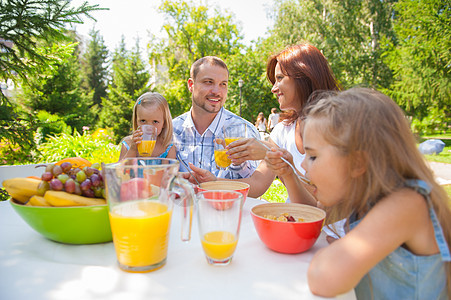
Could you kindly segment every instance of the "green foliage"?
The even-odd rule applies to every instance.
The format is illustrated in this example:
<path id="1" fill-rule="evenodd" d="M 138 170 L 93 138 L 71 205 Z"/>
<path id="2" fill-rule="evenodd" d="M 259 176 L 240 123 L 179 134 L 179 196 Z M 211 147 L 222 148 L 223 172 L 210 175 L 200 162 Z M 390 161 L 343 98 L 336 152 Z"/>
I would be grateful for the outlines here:
<path id="1" fill-rule="evenodd" d="M 100 114 L 100 121 L 98 126 L 112 128 L 114 135 L 115 142 L 118 143 L 122 138 L 130 133 L 132 126 L 132 112 L 135 101 L 139 96 L 150 89 L 148 84 L 150 77 L 141 58 L 141 53 L 138 41 L 130 54 L 125 48 L 124 38 L 119 46 L 115 51 L 113 62 L 113 80 L 109 88 L 108 98 L 102 98 L 102 110 Z"/>
<path id="2" fill-rule="evenodd" d="M 14 143 L 7 139 L 3 139 L 0 143 L 0 165 L 26 164 L 33 160 L 33 154 L 36 148 L 26 145 L 22 145 Z"/>
<path id="3" fill-rule="evenodd" d="M 449 118 L 445 109 L 444 108 L 440 110 L 436 107 L 430 107 L 429 110 L 428 115 L 424 117 L 420 120 L 416 115 L 412 120 L 411 125 L 412 132 L 418 135 L 429 135 L 437 133 L 445 133 L 450 128 L 447 126 L 451 125 Z"/>
<path id="4" fill-rule="evenodd" d="M 275 5 L 274 16 L 275 24 L 270 37 L 265 43 L 276 49 L 306 41 L 312 44 L 322 51 L 330 63 L 333 71 L 337 78 L 345 88 L 360 85 L 376 87 L 385 87 L 390 84 L 391 76 L 389 69 L 381 60 L 380 40 L 384 37 L 389 40 L 394 38 L 391 28 L 392 0 L 386 1 L 372 0 L 368 1 L 326 0 L 278 0 Z"/>
<path id="5" fill-rule="evenodd" d="M 16 161 L 21 162 L 25 162 L 31 158 L 31 154 L 35 149 L 35 145 L 33 139 L 33 134 L 37 127 L 34 117 L 26 113 L 15 103 L 11 102 L 5 97 L 3 93 L 0 93 L 0 150 L 1 164 L 8 164 Z"/>
<path id="6" fill-rule="evenodd" d="M 48 56 L 39 52 L 39 41 L 61 41 L 67 39 L 64 30 L 66 24 L 77 23 L 81 23 L 82 16 L 86 16 L 92 18 L 90 12 L 101 9 L 96 5 L 88 5 L 87 1 L 78 7 L 70 7 L 70 1 L 52 0 L 44 0 L 40 1 L 0 1 L 0 37 L 6 41 L 10 41 L 14 43 L 14 48 L 3 43 L 0 43 L 0 53 L 1 57 L 0 62 L 0 80 L 13 79 L 17 75 L 25 79 L 28 74 L 32 74 L 37 72 L 40 64 L 46 64 L 58 61 L 58 57 Z"/>
<path id="7" fill-rule="evenodd" d="M 182 0 L 170 1 L 162 1 L 158 11 L 166 16 L 166 22 L 162 28 L 168 37 L 164 39 L 153 38 L 148 44 L 150 61 L 153 66 L 162 65 L 168 68 L 157 74 L 164 78 L 157 90 L 161 92 L 167 100 L 173 117 L 180 115 L 189 109 L 191 105 L 191 95 L 187 89 L 186 84 L 189 77 L 189 71 L 192 63 L 199 58 L 209 55 L 218 56 L 227 62 L 229 56 L 239 53 L 242 47 L 241 42 L 242 38 L 232 16 L 227 12 L 223 13 L 217 8 L 209 9 L 206 5 L 196 4 L 192 1 L 188 2 Z"/>
<path id="8" fill-rule="evenodd" d="M 106 90 L 108 83 L 108 57 L 109 53 L 103 39 L 98 30 L 92 29 L 89 34 L 91 38 L 87 46 L 87 49 L 82 58 L 82 87 L 87 95 L 93 90 L 92 99 L 93 105 L 101 106 L 101 98 L 104 98 L 108 95 Z"/>
<path id="9" fill-rule="evenodd" d="M 55 135 L 61 133 L 71 134 L 71 127 L 67 125 L 61 117 L 57 115 L 53 115 L 46 111 L 39 111 L 36 116 L 39 121 L 39 126 L 37 129 L 35 136 L 35 141 L 38 145 L 41 144 L 47 140 L 49 136 Z"/>
<path id="10" fill-rule="evenodd" d="M 231 55 L 227 61 L 230 75 L 228 95 L 228 99 L 225 104 L 225 107 L 238 115 L 240 111 L 240 93 L 238 83 L 239 78 L 243 80 L 241 109 L 242 113 L 242 117 L 254 123 L 259 112 L 264 112 L 265 116 L 269 115 L 271 107 L 278 107 L 277 101 L 271 91 L 271 85 L 266 78 L 266 63 L 268 55 L 260 50 L 248 47 L 245 55 L 239 54 Z M 244 70 L 242 66 L 247 66 Z"/>
<path id="11" fill-rule="evenodd" d="M 80 66 L 77 56 L 76 44 L 63 45 L 51 44 L 52 45 L 42 44 L 39 51 L 48 52 L 56 52 L 61 53 L 58 49 L 62 48 L 67 50 L 64 56 L 60 56 L 60 62 L 51 66 L 42 66 L 39 74 L 29 75 L 26 82 L 22 82 L 23 92 L 16 97 L 32 112 L 44 110 L 62 117 L 67 124 L 81 132 L 83 126 L 87 124 L 92 124 L 95 116 L 88 110 L 91 103 L 87 95 L 84 95 L 80 87 L 81 83 Z"/>
<path id="12" fill-rule="evenodd" d="M 55 162 L 68 157 L 81 157 L 93 162 L 100 162 L 109 163 L 118 161 L 119 157 L 119 148 L 115 145 L 108 142 L 104 139 L 96 139 L 86 131 L 81 135 L 78 133 L 71 135 L 64 133 L 50 137 L 48 141 L 40 145 L 39 148 L 41 155 L 39 162 L 46 163 Z"/>
<path id="13" fill-rule="evenodd" d="M 20 78 L 24 80 L 30 75 L 39 74 L 42 66 L 51 66 L 60 61 L 60 56 L 53 53 L 40 52 L 39 42 L 43 40 L 48 41 L 60 41 L 66 38 L 63 28 L 66 24 L 77 23 L 81 22 L 81 16 L 90 16 L 90 12 L 99 9 L 98 5 L 90 6 L 86 2 L 75 8 L 70 7 L 68 1 L 52 0 L 44 0 L 42 1 L 0 1 L 0 8 L 0 65 L 0 82 L 15 81 Z M 36 128 L 33 116 L 22 110 L 15 102 L 11 102 L 2 92 L 0 96 L 0 142 L 10 145 L 20 145 L 20 147 L 12 146 L 1 150 L 10 152 L 19 161 L 29 156 L 34 149 L 33 134 Z"/>
<path id="14" fill-rule="evenodd" d="M 387 42 L 385 48 L 386 52 L 384 58 L 387 63 L 393 71 L 395 78 L 394 83 L 384 92 L 391 96 L 409 115 L 413 116 L 421 122 L 426 124 L 432 122 L 423 118 L 435 119 L 436 112 L 444 112 L 443 118 L 449 122 L 451 115 L 449 108 L 451 104 L 451 68 L 450 63 L 451 57 L 450 53 L 451 45 L 451 10 L 449 1 L 433 0 L 424 0 L 418 1 L 402 0 L 395 4 L 396 16 L 394 23 L 394 27 L 397 37 L 396 42 Z M 436 126 L 434 121 L 431 126 Z M 433 116 L 429 116 L 432 111 Z"/>

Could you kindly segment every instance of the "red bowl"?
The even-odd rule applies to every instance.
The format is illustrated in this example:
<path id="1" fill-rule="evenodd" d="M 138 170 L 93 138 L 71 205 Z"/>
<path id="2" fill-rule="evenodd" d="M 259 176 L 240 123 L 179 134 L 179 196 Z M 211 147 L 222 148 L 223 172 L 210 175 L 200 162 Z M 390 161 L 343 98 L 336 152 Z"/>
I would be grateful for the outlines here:
<path id="1" fill-rule="evenodd" d="M 198 191 L 224 190 L 229 190 L 239 192 L 243 195 L 243 205 L 245 201 L 249 190 L 249 184 L 242 182 L 238 181 L 222 180 L 216 180 L 218 181 L 213 181 L 205 182 L 201 183 L 199 187 L 198 186 Z"/>
<path id="2" fill-rule="evenodd" d="M 267 247 L 276 252 L 293 254 L 294 253 L 300 253 L 309 250 L 314 244 L 320 235 L 326 214 L 323 210 L 315 207 L 301 204 L 291 203 L 265 203 L 251 208 L 251 214 L 254 225 L 261 240 Z M 272 220 L 263 216 L 279 216 L 284 213 L 288 213 L 296 219 L 301 218 L 305 220 L 302 222 L 288 222 Z"/>

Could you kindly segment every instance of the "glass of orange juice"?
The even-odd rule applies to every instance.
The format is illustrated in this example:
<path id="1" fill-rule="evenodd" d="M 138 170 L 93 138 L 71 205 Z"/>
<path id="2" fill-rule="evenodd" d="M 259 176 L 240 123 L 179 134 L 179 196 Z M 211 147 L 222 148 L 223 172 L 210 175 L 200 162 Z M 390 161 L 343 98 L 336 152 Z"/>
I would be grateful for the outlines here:
<path id="1" fill-rule="evenodd" d="M 192 211 L 192 202 L 194 195 L 193 186 L 187 181 L 177 175 L 179 168 L 179 161 L 171 159 L 147 158 L 129 158 L 120 162 L 102 166 L 105 179 L 107 200 L 109 208 L 109 217 L 115 250 L 120 268 L 128 272 L 147 272 L 157 270 L 166 264 L 171 219 L 173 208 L 173 203 L 178 195 L 183 199 L 190 199 L 189 203 L 182 206 L 190 212 L 182 215 L 182 224 L 187 227 L 182 229 L 182 240 L 189 240 L 189 233 Z"/>
<path id="2" fill-rule="evenodd" d="M 224 139 L 222 139 L 218 138 L 214 140 L 214 156 L 216 165 L 218 169 L 224 169 L 228 167 L 231 163 L 231 161 L 226 153 L 227 151 Z"/>
<path id="3" fill-rule="evenodd" d="M 237 245 L 239 235 L 241 220 L 243 195 L 238 192 L 227 190 L 213 190 L 211 191 L 202 191 L 197 194 L 197 210 L 199 233 L 202 245 L 207 261 L 210 265 L 214 265 L 218 266 L 230 264 Z"/>
<path id="4" fill-rule="evenodd" d="M 142 156 L 151 156 L 152 153 L 156 143 L 157 133 L 157 129 L 155 126 L 149 125 L 141 125 L 141 129 L 143 133 L 142 136 L 142 140 L 138 145 L 138 151 L 141 157 Z"/>
<path id="5" fill-rule="evenodd" d="M 240 123 L 238 124 L 228 125 L 224 126 L 224 132 L 225 144 L 228 145 L 233 142 L 239 139 L 247 137 L 247 125 L 244 123 Z"/>

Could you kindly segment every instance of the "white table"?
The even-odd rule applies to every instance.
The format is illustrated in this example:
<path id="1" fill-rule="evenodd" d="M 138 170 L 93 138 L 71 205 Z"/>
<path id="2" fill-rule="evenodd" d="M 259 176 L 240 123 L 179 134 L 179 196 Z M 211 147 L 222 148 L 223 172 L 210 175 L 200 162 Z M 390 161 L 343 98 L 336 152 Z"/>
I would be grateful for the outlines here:
<path id="1" fill-rule="evenodd" d="M 191 242 L 185 243 L 180 241 L 180 211 L 174 210 L 169 246 L 167 263 L 162 269 L 149 273 L 138 274 L 122 272 L 117 266 L 113 243 L 90 245 L 69 245 L 53 242 L 43 237 L 28 226 L 12 208 L 9 202 L 0 202 L 0 299 L 81 299 L 85 300 L 92 299 L 134 300 L 147 299 L 259 299 L 322 299 L 311 294 L 307 284 L 306 271 L 313 254 L 320 248 L 327 245 L 323 234 L 310 251 L 293 255 L 282 254 L 271 251 L 259 240 L 250 215 L 250 209 L 262 201 L 249 198 L 245 202 L 239 242 L 232 262 L 229 266 L 221 267 L 208 265 L 203 253 L 198 234 L 197 222 L 194 223 Z M 355 299 L 354 291 L 337 298 L 340 299 Z"/>

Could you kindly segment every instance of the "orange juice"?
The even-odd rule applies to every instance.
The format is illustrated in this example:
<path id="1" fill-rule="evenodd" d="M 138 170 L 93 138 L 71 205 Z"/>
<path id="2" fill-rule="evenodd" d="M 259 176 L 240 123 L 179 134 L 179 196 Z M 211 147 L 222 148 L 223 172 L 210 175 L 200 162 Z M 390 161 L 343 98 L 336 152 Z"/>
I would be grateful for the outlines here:
<path id="1" fill-rule="evenodd" d="M 165 260 L 167 253 L 170 225 L 171 213 L 167 205 L 147 200 L 143 201 L 136 201 L 126 202 L 113 207 L 109 214 L 114 244 L 119 264 L 129 267 L 142 267 L 155 265 Z"/>
<path id="2" fill-rule="evenodd" d="M 140 155 L 143 156 L 151 156 L 152 153 L 155 146 L 156 142 L 155 140 L 142 140 L 141 143 L 138 144 L 138 150 Z"/>
<path id="3" fill-rule="evenodd" d="M 233 142 L 238 140 L 242 138 L 240 137 L 236 137 L 238 138 L 225 138 L 225 142 L 227 146 L 228 145 Z"/>
<path id="4" fill-rule="evenodd" d="M 228 157 L 226 153 L 227 149 L 220 149 L 218 150 L 214 150 L 214 154 L 216 165 L 221 168 L 226 168 L 231 164 L 231 160 Z"/>
<path id="5" fill-rule="evenodd" d="M 234 234 L 224 231 L 211 231 L 213 232 L 206 233 L 203 237 L 201 242 L 205 253 L 208 257 L 214 260 L 225 260 L 231 257 L 235 250 L 237 244 L 237 240 Z"/>

